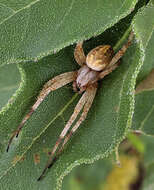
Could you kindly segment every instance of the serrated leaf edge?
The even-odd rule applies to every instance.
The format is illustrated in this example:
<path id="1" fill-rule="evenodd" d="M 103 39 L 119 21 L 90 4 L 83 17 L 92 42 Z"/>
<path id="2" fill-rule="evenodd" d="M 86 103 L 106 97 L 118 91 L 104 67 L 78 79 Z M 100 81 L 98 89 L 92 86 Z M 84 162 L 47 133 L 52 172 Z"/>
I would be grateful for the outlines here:
<path id="1" fill-rule="evenodd" d="M 34 58 L 27 57 L 26 59 L 13 59 L 13 58 L 9 60 L 8 60 L 4 63 L 2 64 L 5 65 L 3 64 L 22 63 L 20 62 L 25 63 L 30 61 L 37 62 L 44 57 L 57 53 L 62 49 L 79 41 L 78 39 L 74 39 L 74 40 L 69 41 L 65 43 L 62 43 L 61 46 L 55 48 L 50 51 L 45 52 L 41 53 L 37 56 Z M 112 21 L 107 24 L 97 31 L 92 35 L 83 36 L 80 40 L 80 41 L 84 41 L 90 39 L 92 37 L 94 37 L 102 33 L 107 29 L 111 27 L 121 20 L 123 18 L 130 14 L 134 9 L 136 4 L 139 1 L 137 0 L 133 0 L 133 1 L 128 10 L 122 14 L 118 17 L 119 16 L 115 16 Z M 28 6 L 25 7 L 27 8 L 34 4 L 36 3 L 34 2 L 38 2 L 41 0 L 37 0 L 35 1 Z M 26 9 L 24 8 L 17 11 L 18 12 L 19 12 L 24 9 Z M 15 16 L 13 15 L 9 17 Z M 7 20 L 10 18 L 5 19 Z"/>

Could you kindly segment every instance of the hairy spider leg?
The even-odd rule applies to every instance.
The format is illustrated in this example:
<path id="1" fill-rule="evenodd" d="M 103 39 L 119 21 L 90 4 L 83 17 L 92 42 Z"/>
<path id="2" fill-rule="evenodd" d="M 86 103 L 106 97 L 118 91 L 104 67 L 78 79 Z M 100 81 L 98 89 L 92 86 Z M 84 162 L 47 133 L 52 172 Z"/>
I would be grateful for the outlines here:
<path id="1" fill-rule="evenodd" d="M 45 98 L 50 92 L 55 90 L 75 80 L 76 79 L 77 71 L 71 71 L 73 72 L 69 72 L 61 74 L 48 81 L 44 86 L 39 95 L 36 102 L 35 103 L 32 107 L 31 109 L 24 118 L 20 124 L 17 129 L 13 134 L 10 139 L 8 143 L 7 149 L 7 153 L 9 149 L 13 139 L 15 136 L 18 137 L 19 133 L 26 122 L 30 117 L 32 114 L 42 102 Z"/>
<path id="2" fill-rule="evenodd" d="M 125 43 L 127 44 L 124 44 L 120 50 L 116 53 L 109 64 L 106 68 L 112 67 L 125 53 L 129 46 L 130 46 L 134 36 L 134 34 L 132 30 L 128 38 L 128 41 Z"/>
<path id="3" fill-rule="evenodd" d="M 73 85 L 71 86 L 73 86 L 73 90 L 74 92 L 78 92 L 76 81 L 73 81 Z"/>
<path id="4" fill-rule="evenodd" d="M 92 105 L 94 99 L 96 94 L 97 89 L 97 85 L 96 83 L 92 85 L 88 88 L 87 89 L 88 93 L 87 94 L 88 98 L 86 103 L 83 109 L 83 111 L 79 119 L 76 123 L 72 129 L 67 135 L 65 138 L 61 148 L 58 152 L 58 156 L 63 150 L 64 146 L 68 141 L 70 138 L 76 131 L 79 127 L 80 125 L 86 118 L 89 110 Z"/>
<path id="5" fill-rule="evenodd" d="M 104 78 L 104 76 L 108 75 L 110 73 L 117 68 L 117 67 L 119 63 L 118 61 L 120 60 L 120 59 L 124 54 L 128 48 L 130 46 L 133 39 L 134 34 L 135 33 L 131 32 L 128 39 L 127 43 L 123 45 L 123 46 L 114 56 L 109 64 L 105 69 L 105 70 L 100 73 L 99 76 L 100 79 Z"/>
<path id="6" fill-rule="evenodd" d="M 134 36 L 133 32 L 131 32 L 128 39 L 127 43 L 123 45 L 123 46 L 115 55 L 112 59 L 111 61 L 104 71 L 102 71 L 99 75 L 100 80 L 117 68 L 119 63 L 119 59 L 123 56 L 126 51 L 131 44 L 132 39 L 133 41 L 133 36 Z M 86 113 L 86 110 L 88 106 L 88 100 L 92 103 L 95 96 L 96 91 L 94 90 L 93 90 L 89 92 L 91 92 L 91 94 L 89 94 L 89 100 L 88 98 L 84 108 L 83 112 L 80 118 L 72 129 L 67 135 L 65 138 L 63 143 L 57 154 L 58 155 L 62 151 L 64 146 L 70 138 L 72 135 L 78 128 L 82 122 L 83 121 L 84 121 L 87 115 L 88 111 Z M 81 51 L 81 55 L 84 54 L 82 47 L 82 43 L 78 43 L 76 47 L 76 53 L 79 57 L 80 53 L 80 49 Z M 73 84 L 73 89 L 76 90 L 76 85 L 75 80 Z M 48 164 L 48 168 L 51 163 L 52 165 L 52 160 L 50 160 L 50 164 Z M 79 60 L 79 58 L 75 60 L 78 62 Z M 91 105 L 89 104 L 90 106 L 88 110 L 90 109 Z M 86 91 L 90 90 L 88 89 L 88 87 Z M 90 98 L 92 98 L 92 102 L 91 100 Z M 94 92 L 94 97 L 93 95 Z M 116 63 L 118 64 L 115 64 Z M 97 91 L 97 88 L 96 89 Z"/>
<path id="7" fill-rule="evenodd" d="M 119 61 L 118 63 L 113 65 L 107 69 L 103 71 L 99 74 L 99 80 L 102 79 L 107 75 L 117 68 L 119 64 Z"/>
<path id="8" fill-rule="evenodd" d="M 55 159 L 54 159 L 55 157 L 54 156 L 56 152 L 56 151 L 61 143 L 62 141 L 65 137 L 70 128 L 77 117 L 78 115 L 81 111 L 87 101 L 89 93 L 87 92 L 89 91 L 85 91 L 84 93 L 77 104 L 74 109 L 74 111 L 64 128 L 55 144 L 55 145 L 52 150 L 51 155 L 41 175 L 38 179 L 38 180 L 42 180 L 41 179 L 46 171 L 50 166 L 51 164 Z"/>
<path id="9" fill-rule="evenodd" d="M 85 65 L 86 61 L 86 57 L 84 53 L 84 51 L 82 47 L 83 42 L 81 42 L 77 43 L 77 44 L 74 51 L 74 57 L 77 63 L 81 66 L 83 66 L 84 63 Z"/>
<path id="10" fill-rule="evenodd" d="M 70 132 L 70 134 L 69 132 L 65 138 L 65 136 L 68 130 L 64 133 L 65 135 L 60 137 L 57 141 L 55 145 L 51 154 L 51 156 L 46 166 L 38 180 L 42 180 L 41 179 L 46 171 L 52 164 L 56 159 L 57 156 L 54 157 L 54 155 L 64 137 L 64 139 L 63 143 L 57 154 L 58 155 L 62 151 L 64 146 L 70 138 L 72 135 L 78 128 L 83 121 L 84 121 L 91 106 L 97 90 L 97 86 L 95 90 L 92 87 L 92 91 L 89 92 L 92 94 L 88 94 L 87 102 L 85 104 L 83 112 L 81 116 L 75 125 Z M 128 39 L 127 43 L 123 45 L 123 46 L 115 55 L 112 59 L 108 66 L 106 67 L 105 71 L 102 71 L 99 75 L 100 80 L 117 68 L 119 59 L 123 56 L 127 49 L 130 45 L 134 35 L 133 32 L 131 32 Z M 82 47 L 82 43 L 78 43 L 76 46 L 75 50 L 74 55 L 76 61 L 79 65 L 83 65 L 85 62 L 85 57 L 84 52 Z M 95 85 L 91 85 L 90 87 L 86 89 L 87 93 L 89 90 L 92 86 L 94 87 Z M 73 87 L 76 92 L 76 85 L 74 81 Z M 117 64 L 115 64 L 116 62 Z"/>

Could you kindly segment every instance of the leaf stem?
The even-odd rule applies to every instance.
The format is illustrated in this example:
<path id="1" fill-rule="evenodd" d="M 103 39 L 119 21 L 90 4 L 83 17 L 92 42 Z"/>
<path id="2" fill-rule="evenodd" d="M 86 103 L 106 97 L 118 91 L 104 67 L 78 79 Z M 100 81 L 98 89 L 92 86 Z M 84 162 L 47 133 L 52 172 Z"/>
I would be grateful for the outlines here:
<path id="1" fill-rule="evenodd" d="M 130 32 L 132 29 L 131 24 L 129 27 L 125 32 L 118 42 L 117 42 L 113 48 L 114 51 L 116 52 L 121 46 L 125 40 L 128 36 Z"/>

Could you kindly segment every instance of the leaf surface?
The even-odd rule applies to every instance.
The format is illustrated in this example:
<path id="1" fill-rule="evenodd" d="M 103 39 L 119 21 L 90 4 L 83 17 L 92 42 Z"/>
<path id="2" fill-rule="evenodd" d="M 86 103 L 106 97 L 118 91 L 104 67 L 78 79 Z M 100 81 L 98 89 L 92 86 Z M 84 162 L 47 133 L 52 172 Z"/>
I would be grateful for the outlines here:
<path id="1" fill-rule="evenodd" d="M 13 63 L 17 63 L 30 60 L 36 61 L 41 58 L 48 55 L 58 51 L 63 48 L 78 41 L 88 39 L 101 33 L 116 23 L 122 18 L 129 14 L 132 10 L 137 2 L 137 0 L 128 0 L 123 2 L 122 0 L 113 0 L 112 3 L 107 0 L 95 0 L 97 1 L 89 0 L 84 1 L 80 0 L 77 1 L 73 0 L 61 0 L 57 1 L 53 0 L 31 0 L 25 1 L 17 0 L 13 2 L 10 0 L 9 1 L 3 0 L 2 2 L 5 8 L 3 8 L 3 12 L 6 12 L 6 7 L 15 10 L 15 13 L 10 15 L 9 17 L 1 15 L 0 30 L 0 45 L 1 43 L 0 52 L 0 64 Z"/>
<path id="2" fill-rule="evenodd" d="M 110 159 L 105 159 L 97 161 L 95 163 L 88 165 L 82 165 L 75 168 L 64 178 L 62 189 L 65 190 L 73 190 L 71 189 L 80 190 L 91 190 L 96 189 L 96 190 L 100 189 L 100 185 L 102 190 L 103 189 L 104 189 L 103 187 L 106 181 L 107 176 L 108 176 L 111 171 L 113 167 L 112 163 Z"/>
<path id="3" fill-rule="evenodd" d="M 142 186 L 142 188 L 140 189 L 144 190 L 148 190 L 146 189 L 152 190 L 154 186 L 154 158 L 154 152 L 150 150 L 153 150 L 154 144 L 154 138 L 153 136 L 141 135 L 140 138 L 144 143 L 145 147 L 145 151 L 143 159 L 144 168 L 145 172 L 144 171 L 145 175 Z"/>
<path id="4" fill-rule="evenodd" d="M 138 82 L 144 79 L 154 67 L 154 62 L 153 58 L 154 46 L 153 47 L 154 41 L 154 19 L 152 19 L 154 16 L 154 5 L 150 2 L 146 7 L 146 9 L 142 8 L 145 10 L 139 11 L 139 12 L 137 16 L 135 17 L 136 27 L 138 35 L 138 36 L 142 41 L 143 48 L 145 52 L 145 56 L 144 63 L 140 72 L 137 80 Z"/>
<path id="5" fill-rule="evenodd" d="M 14 130 L 20 122 L 25 112 L 35 100 L 34 96 L 41 86 L 45 81 L 47 76 L 51 78 L 59 73 L 69 71 L 75 69 L 75 64 L 72 64 L 73 58 L 73 48 L 69 47 L 54 56 L 51 56 L 44 59 L 39 63 L 28 63 L 18 66 L 21 68 L 25 75 L 22 87 L 17 91 L 17 97 L 7 111 L 1 113 L 1 124 L 5 124 L 5 128 L 1 128 L 1 141 L 3 154 L 1 156 L 1 184 L 5 188 L 9 189 L 14 188 L 19 189 L 24 186 L 22 180 L 17 184 L 14 179 L 22 175 L 25 188 L 35 189 L 42 188 L 45 184 L 47 189 L 52 187 L 54 189 L 59 189 L 63 178 L 72 168 L 82 163 L 89 163 L 104 157 L 114 150 L 115 148 L 124 137 L 127 130 L 131 125 L 131 121 L 133 106 L 133 90 L 135 83 L 135 79 L 134 74 L 137 75 L 140 61 L 140 55 L 138 47 L 134 43 L 131 47 L 123 59 L 123 63 L 116 71 L 101 82 L 95 100 L 86 120 L 80 127 L 77 133 L 67 147 L 66 150 L 57 162 L 49 172 L 44 180 L 39 183 L 36 180 L 42 170 L 47 159 L 47 153 L 54 144 L 60 132 L 69 118 L 76 103 L 79 97 L 72 99 L 73 94 L 72 87 L 66 86 L 50 94 L 41 105 L 25 125 L 18 139 L 15 139 L 8 154 L 5 151 L 7 142 L 10 135 L 10 131 Z M 35 165 L 35 154 L 38 154 L 40 158 L 40 163 Z M 24 157 L 24 161 L 18 162 L 21 157 Z M 11 117 L 7 118 L 8 113 Z M 63 65 L 59 64 L 63 61 Z M 31 183 L 27 182 L 31 179 Z"/>
<path id="6" fill-rule="evenodd" d="M 8 101 L 8 99 L 10 103 L 12 101 L 10 100 L 9 100 L 12 95 L 17 89 L 19 87 L 20 79 L 20 75 L 18 70 L 16 66 L 17 65 L 11 65 L 9 66 L 7 65 L 3 67 L 0 67 L 0 111 L 1 109 Z"/>
<path id="7" fill-rule="evenodd" d="M 154 98 L 153 100 L 154 94 L 154 90 L 147 90 L 149 91 L 144 91 L 136 95 L 135 100 L 136 100 L 135 107 L 135 112 L 133 117 L 133 121 L 132 126 L 133 124 L 133 129 L 138 130 L 139 130 L 144 133 L 148 135 L 154 135 L 154 124 L 153 126 L 154 120 Z"/>
<path id="8" fill-rule="evenodd" d="M 73 56 L 74 46 L 70 46 L 53 55 L 44 58 L 36 62 L 29 62 L 17 65 L 21 73 L 22 79 L 21 87 L 17 90 L 16 95 L 10 105 L 5 107 L 0 114 L 0 127 L 0 136 L 1 151 L 0 160 L 0 186 L 4 189 L 43 189 L 44 185 L 48 189 L 60 189 L 62 185 L 62 180 L 74 167 L 83 163 L 91 163 L 101 158 L 108 156 L 119 144 L 125 138 L 128 128 L 130 128 L 134 105 L 134 95 L 135 81 L 138 73 L 143 62 L 143 51 L 141 38 L 137 38 L 137 43 L 134 42 L 123 58 L 120 67 L 100 82 L 96 97 L 87 118 L 71 141 L 62 155 L 52 168 L 48 171 L 46 177 L 40 182 L 36 181 L 40 174 L 48 158 L 48 153 L 55 143 L 57 138 L 70 116 L 76 103 L 79 100 L 80 96 L 75 95 L 70 84 L 50 94 L 43 102 L 29 120 L 28 120 L 18 138 L 13 141 L 10 151 L 6 154 L 6 145 L 11 134 L 21 121 L 23 117 L 35 101 L 37 95 L 46 81 L 55 76 L 61 73 L 77 69 L 78 67 L 74 60 Z M 84 48 L 86 52 L 98 45 L 105 43 L 113 45 L 121 40 L 122 33 L 126 30 L 129 24 L 124 20 L 97 37 L 85 42 Z M 137 33 L 135 20 L 134 25 L 135 35 Z M 21 178 L 17 184 L 16 178 Z M 94 35 L 98 34 L 96 29 L 96 33 L 92 32 Z M 81 35 L 78 39 L 82 40 Z M 59 47 L 52 44 L 55 48 Z M 81 27 L 81 34 L 83 32 Z M 125 3 L 122 5 L 125 7 Z"/>
<path id="9" fill-rule="evenodd" d="M 153 67 L 153 54 L 152 52 L 154 51 L 153 47 L 154 39 L 154 32 L 153 34 L 154 28 L 154 23 L 151 18 L 154 13 L 154 7 L 151 2 L 147 5 L 147 7 L 142 9 L 135 18 L 137 35 L 141 42 L 141 49 L 143 50 L 143 54 L 145 55 L 144 63 L 142 67 L 141 71 L 139 74 L 139 78 L 142 79 L 147 75 L 148 75 L 151 70 Z M 153 119 L 153 113 L 154 115 L 153 108 L 153 90 L 144 91 L 144 88 L 153 88 L 149 86 L 150 82 L 152 87 L 153 83 L 152 72 L 151 74 L 151 79 L 147 80 L 148 85 L 146 85 L 146 80 L 142 85 L 141 83 L 140 88 L 142 88 L 142 92 L 141 92 L 136 95 L 135 102 L 136 102 L 135 107 L 135 111 L 133 119 L 133 123 L 132 125 L 134 129 L 142 130 L 142 132 L 153 135 L 153 123 L 152 125 Z M 139 89 L 136 90 L 139 91 Z"/>
<path id="10" fill-rule="evenodd" d="M 145 179 L 143 183 L 143 185 L 141 189 L 144 190 L 150 190 L 154 189 L 154 171 L 153 173 L 154 169 L 154 163 L 150 165 L 149 165 L 146 171 L 146 175 Z"/>

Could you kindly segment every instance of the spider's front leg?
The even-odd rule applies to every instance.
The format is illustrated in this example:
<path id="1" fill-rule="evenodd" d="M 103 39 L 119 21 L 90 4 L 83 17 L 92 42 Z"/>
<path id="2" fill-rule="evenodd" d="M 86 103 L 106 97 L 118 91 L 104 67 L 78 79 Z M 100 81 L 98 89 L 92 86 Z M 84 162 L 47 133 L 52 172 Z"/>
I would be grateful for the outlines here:
<path id="1" fill-rule="evenodd" d="M 110 73 L 118 67 L 119 62 L 120 58 L 124 55 L 129 46 L 130 46 L 133 39 L 134 35 L 133 31 L 132 31 L 129 36 L 128 39 L 127 43 L 123 45 L 121 49 L 115 54 L 111 61 L 105 69 L 106 70 L 104 70 L 99 74 L 99 78 L 101 79 L 105 77 L 104 76 L 108 75 Z"/>
<path id="2" fill-rule="evenodd" d="M 41 175 L 38 179 L 38 181 L 42 179 L 47 169 L 51 167 L 56 160 L 59 155 L 63 150 L 64 146 L 68 141 L 72 135 L 73 134 L 74 134 L 79 127 L 81 123 L 85 120 L 89 110 L 93 102 L 97 89 L 97 83 L 95 83 L 88 87 L 87 88 L 86 90 L 80 99 L 78 103 L 75 108 L 73 113 L 63 130 L 60 135 L 53 149 L 52 150 L 51 155 Z M 70 128 L 80 112 L 82 112 L 81 111 L 83 107 L 83 111 L 79 119 L 69 133 L 68 132 Z M 55 156 L 55 154 L 58 148 L 59 149 L 57 153 Z M 61 147 L 59 147 L 61 143 L 62 143 Z M 63 144 L 62 142 L 63 141 Z"/>
<path id="3" fill-rule="evenodd" d="M 83 66 L 86 62 L 86 56 L 85 56 L 83 48 L 82 49 L 83 42 L 81 42 L 77 43 L 77 44 L 74 51 L 74 57 L 77 63 L 81 66 Z"/>
<path id="4" fill-rule="evenodd" d="M 32 114 L 37 108 L 45 98 L 50 92 L 55 90 L 75 80 L 76 79 L 77 71 L 71 71 L 73 72 L 69 72 L 61 74 L 48 81 L 44 86 L 39 95 L 36 102 L 35 103 L 27 114 L 22 121 L 15 132 L 14 132 L 9 141 L 7 148 L 7 153 L 9 149 L 12 141 L 15 136 L 18 137 L 19 133 L 27 120 L 29 119 Z"/>
<path id="5" fill-rule="evenodd" d="M 129 46 L 130 46 L 134 36 L 134 34 L 132 30 L 128 38 L 128 41 L 125 43 L 127 44 L 124 44 L 120 50 L 116 53 L 107 67 L 107 68 L 111 67 L 116 63 L 118 62 L 120 58 L 124 55 Z"/>
<path id="6" fill-rule="evenodd" d="M 74 56 L 75 60 L 78 64 L 79 65 L 82 67 L 86 62 L 86 57 L 84 53 L 83 46 L 82 48 L 83 42 L 78 42 L 75 48 L 74 52 Z M 77 85 L 75 80 L 73 83 L 73 88 L 74 92 L 78 92 L 78 90 Z"/>

